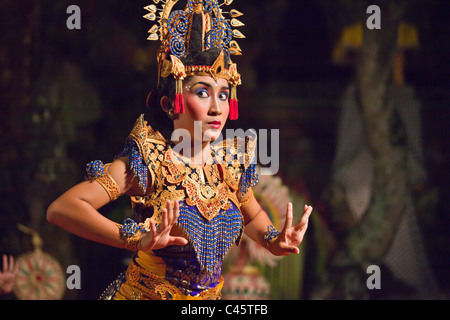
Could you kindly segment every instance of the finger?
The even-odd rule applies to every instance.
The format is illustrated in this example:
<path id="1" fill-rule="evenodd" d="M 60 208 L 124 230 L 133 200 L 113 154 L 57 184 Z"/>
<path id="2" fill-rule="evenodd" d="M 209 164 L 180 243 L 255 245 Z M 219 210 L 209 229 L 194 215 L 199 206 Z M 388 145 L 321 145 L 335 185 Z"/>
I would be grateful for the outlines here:
<path id="1" fill-rule="evenodd" d="M 157 228 L 154 221 L 152 220 L 150 220 L 149 227 L 151 237 L 150 242 L 151 243 L 153 243 L 154 242 L 157 235 Z"/>
<path id="2" fill-rule="evenodd" d="M 171 227 L 173 225 L 175 217 L 176 203 L 176 201 L 174 200 L 170 200 L 170 209 L 171 209 L 168 216 L 168 226 Z"/>
<path id="3" fill-rule="evenodd" d="M 170 200 L 166 200 L 166 221 L 165 228 L 166 228 L 170 225 L 171 217 L 173 210 L 172 201 Z"/>
<path id="4" fill-rule="evenodd" d="M 176 200 L 174 200 L 174 209 L 173 224 L 175 224 L 179 216 L 179 202 Z"/>
<path id="5" fill-rule="evenodd" d="M 12 255 L 9 258 L 9 272 L 13 273 L 14 271 L 14 259 Z"/>
<path id="6" fill-rule="evenodd" d="M 149 225 L 151 233 L 153 237 L 154 238 L 157 231 L 156 228 L 156 226 L 153 220 L 150 220 Z"/>
<path id="7" fill-rule="evenodd" d="M 179 209 L 179 205 L 178 201 L 174 200 L 173 199 L 172 207 L 172 211 L 171 213 L 169 222 L 169 226 L 173 226 L 175 224 L 177 217 Z"/>
<path id="8" fill-rule="evenodd" d="M 286 217 L 285 224 L 284 228 L 286 229 L 292 226 L 293 214 L 293 207 L 291 202 L 290 201 L 287 205 L 287 212 Z"/>
<path id="9" fill-rule="evenodd" d="M 186 245 L 188 243 L 187 239 L 186 239 L 182 237 L 173 237 L 171 236 L 168 241 L 168 245 Z"/>
<path id="10" fill-rule="evenodd" d="M 288 247 L 287 249 L 287 253 L 290 254 L 290 253 L 295 254 L 299 254 L 300 251 L 298 247 L 295 247 L 291 246 L 293 247 Z"/>
<path id="11" fill-rule="evenodd" d="M 148 229 L 149 231 L 149 235 L 145 235 L 139 240 L 141 248 L 145 251 L 150 248 L 155 241 L 156 236 L 157 238 L 157 228 L 154 221 L 152 220 L 150 220 Z M 145 236 L 145 241 L 143 241 L 143 240 Z"/>
<path id="12" fill-rule="evenodd" d="M 299 230 L 306 229 L 308 225 L 308 221 L 313 209 L 311 206 L 306 206 L 305 204 L 305 210 L 303 214 L 301 219 L 299 221 L 294 227 L 297 231 Z"/>
<path id="13" fill-rule="evenodd" d="M 281 250 L 282 249 L 284 253 L 283 255 L 288 255 L 292 253 L 295 254 L 299 254 L 300 251 L 298 247 L 294 246 L 290 246 L 286 244 L 285 244 L 281 246 Z"/>
<path id="14" fill-rule="evenodd" d="M 19 271 L 19 265 L 20 264 L 16 263 L 14 269 L 14 275 L 17 275 Z"/>
<path id="15" fill-rule="evenodd" d="M 3 254 L 3 272 L 6 273 L 7 271 L 8 266 L 7 259 L 7 255 L 5 254 Z"/>
<path id="16" fill-rule="evenodd" d="M 163 208 L 162 211 L 161 221 L 159 225 L 159 230 L 161 230 L 165 229 L 167 222 L 168 209 L 167 208 Z"/>
<path id="17" fill-rule="evenodd" d="M 168 227 L 169 215 L 171 214 L 172 210 L 172 204 L 170 200 L 166 200 L 166 206 L 165 211 L 163 208 L 163 213 L 164 213 L 162 218 L 162 222 L 161 226 L 163 230 L 164 229 Z"/>

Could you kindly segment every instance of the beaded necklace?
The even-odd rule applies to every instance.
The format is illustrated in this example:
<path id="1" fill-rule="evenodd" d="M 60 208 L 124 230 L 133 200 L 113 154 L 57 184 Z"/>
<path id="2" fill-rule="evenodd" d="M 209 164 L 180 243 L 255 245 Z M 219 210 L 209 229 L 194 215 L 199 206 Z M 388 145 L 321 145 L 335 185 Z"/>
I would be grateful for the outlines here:
<path id="1" fill-rule="evenodd" d="M 178 153 L 174 152 L 172 153 L 179 162 L 184 164 L 185 169 L 188 176 L 199 184 L 201 194 L 204 198 L 209 200 L 214 198 L 217 194 L 216 187 L 220 181 L 219 177 L 219 173 L 215 167 L 216 163 L 214 159 L 215 153 L 212 149 L 211 153 L 211 157 L 206 160 L 204 166 L 194 164 L 191 160 L 184 156 Z"/>
<path id="2" fill-rule="evenodd" d="M 193 204 L 190 200 L 196 201 L 195 196 L 188 191 L 188 197 L 185 203 L 182 203 L 180 207 L 180 215 L 178 219 L 178 224 L 186 233 L 194 246 L 197 258 L 200 264 L 210 275 L 215 273 L 220 266 L 223 258 L 227 253 L 231 247 L 233 243 L 239 239 L 243 228 L 241 211 L 229 199 L 229 194 L 228 187 L 221 180 L 217 162 L 214 158 L 215 152 L 211 151 L 211 156 L 206 162 L 204 166 L 193 164 L 191 160 L 173 151 L 173 148 L 171 154 L 171 159 L 182 165 L 186 170 L 186 176 L 191 180 L 195 181 L 199 191 L 199 195 L 203 200 L 203 204 L 199 203 Z M 218 207 L 217 201 L 223 199 L 224 195 L 225 190 L 225 198 L 223 204 Z M 210 203 L 212 205 L 209 210 Z"/>

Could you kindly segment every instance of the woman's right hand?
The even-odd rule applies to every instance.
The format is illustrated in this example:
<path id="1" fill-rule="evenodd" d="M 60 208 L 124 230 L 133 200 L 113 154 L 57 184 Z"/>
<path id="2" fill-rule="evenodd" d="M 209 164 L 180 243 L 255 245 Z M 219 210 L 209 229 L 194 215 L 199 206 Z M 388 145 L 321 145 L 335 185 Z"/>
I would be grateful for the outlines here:
<path id="1" fill-rule="evenodd" d="M 143 234 L 140 240 L 139 247 L 138 245 L 139 250 L 147 251 L 155 249 L 160 249 L 172 245 L 185 245 L 189 242 L 185 238 L 177 236 L 171 236 L 170 233 L 178 218 L 179 214 L 179 205 L 178 201 L 174 200 L 173 202 L 170 200 L 166 200 L 166 207 L 162 211 L 162 217 L 161 222 L 157 228 L 153 220 L 150 220 L 150 231 Z"/>

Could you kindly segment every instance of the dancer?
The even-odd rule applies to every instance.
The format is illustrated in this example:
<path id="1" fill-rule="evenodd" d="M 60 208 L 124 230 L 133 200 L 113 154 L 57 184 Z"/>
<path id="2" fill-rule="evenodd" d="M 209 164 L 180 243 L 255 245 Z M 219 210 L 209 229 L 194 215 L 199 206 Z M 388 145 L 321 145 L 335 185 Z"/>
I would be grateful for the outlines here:
<path id="1" fill-rule="evenodd" d="M 127 269 L 102 294 L 101 299 L 218 299 L 223 285 L 222 268 L 223 258 L 234 244 L 238 244 L 243 232 L 276 256 L 296 253 L 306 231 L 312 208 L 305 205 L 302 219 L 293 225 L 293 204 L 287 204 L 287 217 L 283 230 L 277 231 L 254 197 L 252 190 L 258 179 L 254 154 L 256 140 L 249 136 L 220 140 L 222 130 L 228 118 L 233 121 L 238 118 L 236 87 L 242 83 L 236 64 L 231 61 L 230 55 L 242 53 L 233 37 L 243 37 L 240 31 L 230 29 L 243 24 L 235 18 L 243 14 L 233 9 L 229 12 L 231 20 L 225 19 L 222 10 L 216 0 L 188 0 L 185 10 L 172 10 L 177 0 L 167 0 L 158 11 L 155 5 L 146 6 L 149 13 L 145 17 L 152 21 L 159 17 L 159 23 L 151 28 L 149 39 L 163 41 L 158 54 L 158 87 L 149 95 L 148 104 L 153 113 L 162 111 L 168 123 L 156 117 L 148 119 L 145 114 L 139 116 L 127 140 L 124 148 L 111 163 L 105 164 L 98 160 L 87 164 L 88 180 L 73 187 L 52 203 L 47 212 L 48 220 L 75 234 L 90 240 L 133 251 L 133 256 Z M 97 210 L 122 195 L 130 195 L 134 216 L 119 224 L 101 215 Z"/>

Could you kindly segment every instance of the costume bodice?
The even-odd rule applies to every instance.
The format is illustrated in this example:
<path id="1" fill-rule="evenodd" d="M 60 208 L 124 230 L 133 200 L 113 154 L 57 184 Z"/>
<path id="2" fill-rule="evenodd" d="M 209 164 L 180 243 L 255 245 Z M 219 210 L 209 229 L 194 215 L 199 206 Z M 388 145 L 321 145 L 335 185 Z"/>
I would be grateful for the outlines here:
<path id="1" fill-rule="evenodd" d="M 180 213 L 177 224 L 188 240 L 192 255 L 196 257 L 198 266 L 193 266 L 192 261 L 188 264 L 199 273 L 206 271 L 211 277 L 220 276 L 222 260 L 234 243 L 238 243 L 244 227 L 243 219 L 240 209 L 252 195 L 251 188 L 257 181 L 254 159 L 255 139 L 243 138 L 235 138 L 224 140 L 211 146 L 211 157 L 204 167 L 194 165 L 178 154 L 159 132 L 153 130 L 141 114 L 127 140 L 125 148 L 117 157 L 128 156 L 131 169 L 137 178 L 143 194 L 147 190 L 151 190 L 144 195 L 132 196 L 131 200 L 136 222 L 143 223 L 151 218 L 157 226 L 161 221 L 162 212 L 167 200 L 177 200 L 180 205 Z M 174 257 L 189 256 L 185 249 L 164 248 L 160 250 L 154 250 L 154 254 L 164 258 L 168 266 L 167 271 L 174 269 L 174 273 L 183 272 L 182 263 Z"/>

